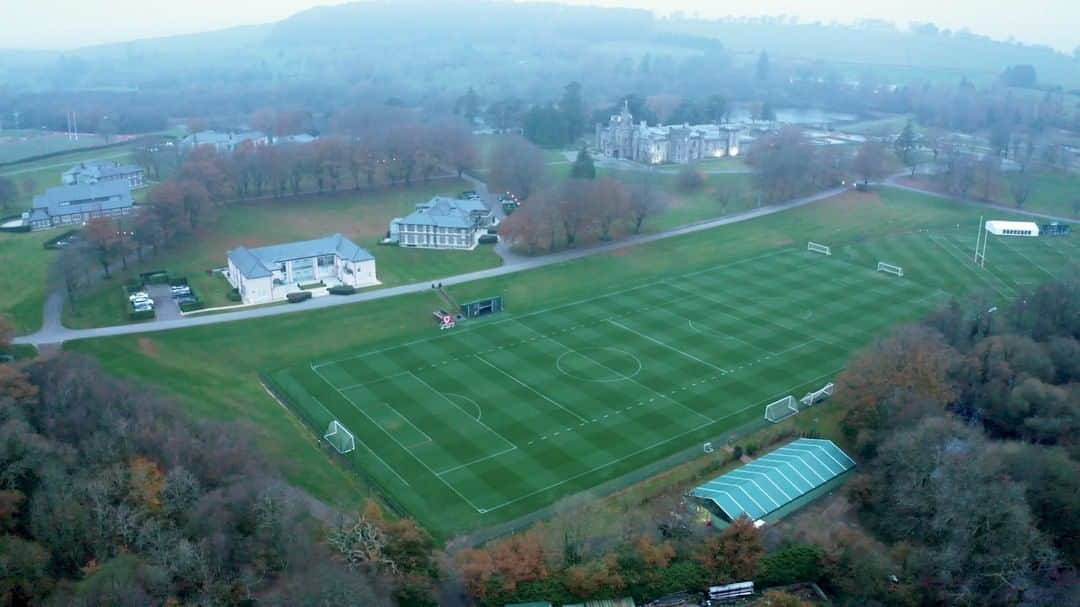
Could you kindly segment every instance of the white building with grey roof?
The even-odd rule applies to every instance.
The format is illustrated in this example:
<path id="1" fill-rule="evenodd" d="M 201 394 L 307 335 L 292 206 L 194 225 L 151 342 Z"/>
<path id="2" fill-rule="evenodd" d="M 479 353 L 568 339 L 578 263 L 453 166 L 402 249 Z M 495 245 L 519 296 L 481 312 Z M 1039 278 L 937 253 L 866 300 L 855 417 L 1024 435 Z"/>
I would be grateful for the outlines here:
<path id="1" fill-rule="evenodd" d="M 209 130 L 189 134 L 180 141 L 180 147 L 183 152 L 187 152 L 196 148 L 204 146 L 210 146 L 220 153 L 228 153 L 249 142 L 253 146 L 267 145 L 270 141 L 267 135 L 258 131 L 230 132 L 221 132 Z"/>
<path id="2" fill-rule="evenodd" d="M 340 285 L 362 288 L 379 284 L 374 256 L 339 233 L 321 238 L 255 248 L 239 247 L 228 252 L 228 265 L 225 278 L 236 288 L 245 304 L 256 304 L 284 300 L 289 293 L 307 289 L 316 294 L 325 293 L 327 288 Z"/>
<path id="3" fill-rule="evenodd" d="M 23 214 L 24 222 L 30 225 L 32 230 L 41 230 L 64 225 L 79 226 L 96 217 L 118 217 L 134 212 L 135 206 L 131 191 L 126 182 L 111 181 L 102 183 L 69 185 L 54 187 L 41 194 L 34 197 L 32 208 Z"/>
<path id="4" fill-rule="evenodd" d="M 135 165 L 122 165 L 112 161 L 91 161 L 77 164 L 62 174 L 62 184 L 67 185 L 88 185 L 111 182 L 125 182 L 131 190 L 138 189 L 145 186 L 145 171 L 142 167 Z"/>
<path id="5" fill-rule="evenodd" d="M 494 215 L 480 199 L 454 199 L 446 197 L 436 197 L 425 203 L 418 204 L 413 212 L 403 218 L 396 218 L 391 221 L 389 239 L 403 247 L 417 248 L 470 250 L 476 247 L 480 238 L 494 223 Z"/>

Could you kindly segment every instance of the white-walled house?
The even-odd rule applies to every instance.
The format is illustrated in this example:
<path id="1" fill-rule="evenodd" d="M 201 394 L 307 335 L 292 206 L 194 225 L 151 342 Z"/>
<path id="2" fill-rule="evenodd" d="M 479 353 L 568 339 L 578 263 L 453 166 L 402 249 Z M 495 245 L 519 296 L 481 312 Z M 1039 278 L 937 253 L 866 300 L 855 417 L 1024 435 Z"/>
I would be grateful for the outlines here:
<path id="1" fill-rule="evenodd" d="M 476 247 L 479 239 L 494 222 L 494 216 L 482 201 L 477 199 L 453 199 L 445 197 L 435 197 L 431 201 L 417 205 L 414 211 L 405 217 L 392 219 L 389 239 L 404 247 L 444 249 L 472 249 Z"/>
<path id="2" fill-rule="evenodd" d="M 249 143 L 254 146 L 269 145 L 269 137 L 260 131 L 230 132 L 220 132 L 209 130 L 189 134 L 180 141 L 180 148 L 185 153 L 202 146 L 212 146 L 218 153 L 230 153 L 245 143 Z"/>
<path id="3" fill-rule="evenodd" d="M 302 286 L 323 282 L 325 286 L 346 285 L 361 288 L 378 284 L 374 256 L 339 233 L 317 239 L 253 248 L 239 247 L 228 252 L 227 280 L 238 290 L 245 305 L 284 300 L 288 293 L 300 291 Z"/>

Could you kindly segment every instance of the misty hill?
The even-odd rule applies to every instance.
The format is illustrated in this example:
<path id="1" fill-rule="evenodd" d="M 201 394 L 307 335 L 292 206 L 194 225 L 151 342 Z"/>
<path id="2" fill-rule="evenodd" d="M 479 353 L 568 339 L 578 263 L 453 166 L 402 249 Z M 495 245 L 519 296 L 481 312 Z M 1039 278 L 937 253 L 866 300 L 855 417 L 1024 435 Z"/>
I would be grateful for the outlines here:
<path id="1" fill-rule="evenodd" d="M 853 66 L 871 65 L 907 68 L 911 78 L 940 76 L 947 79 L 950 73 L 976 79 L 982 76 L 996 77 L 1007 65 L 1030 64 L 1036 66 L 1042 81 L 1074 86 L 1080 85 L 1080 57 L 1067 56 L 1049 47 L 999 41 L 965 32 L 952 32 L 927 24 L 903 31 L 888 23 L 869 22 L 856 26 L 832 24 L 801 24 L 778 18 L 772 19 L 706 21 L 675 18 L 664 22 L 664 30 L 718 39 L 730 50 L 756 53 L 766 49 L 773 57 L 816 60 Z"/>
<path id="2" fill-rule="evenodd" d="M 450 0 L 376 0 L 309 9 L 274 24 L 245 26 L 218 31 L 89 47 L 70 52 L 0 50 L 0 84 L 10 89 L 101 88 L 127 89 L 218 82 L 322 83 L 329 80 L 406 82 L 415 89 L 467 86 L 505 86 L 504 76 L 525 73 L 532 78 L 589 78 L 590 71 L 610 70 L 621 60 L 638 63 L 645 54 L 677 62 L 724 47 L 737 55 L 768 51 L 774 58 L 827 63 L 845 78 L 858 78 L 870 67 L 880 68 L 876 76 L 897 84 L 921 79 L 955 82 L 961 77 L 987 82 L 1011 64 L 1033 64 L 1041 82 L 1080 87 L 1080 61 L 1045 47 L 1001 42 L 970 34 L 941 31 L 929 24 L 910 32 L 877 22 L 854 26 L 791 23 L 788 19 L 722 20 L 656 19 L 648 11 L 538 3 Z"/>

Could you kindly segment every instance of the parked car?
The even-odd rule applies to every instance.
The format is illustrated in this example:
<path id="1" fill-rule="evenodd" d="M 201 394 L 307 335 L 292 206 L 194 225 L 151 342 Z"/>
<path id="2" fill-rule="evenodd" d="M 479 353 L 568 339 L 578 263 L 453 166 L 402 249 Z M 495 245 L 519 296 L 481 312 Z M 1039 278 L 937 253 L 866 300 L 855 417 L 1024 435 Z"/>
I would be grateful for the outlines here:
<path id="1" fill-rule="evenodd" d="M 133 310 L 136 312 L 152 311 L 155 308 L 151 302 L 141 302 L 133 305 Z"/>
<path id="2" fill-rule="evenodd" d="M 147 300 L 151 299 L 147 293 L 142 291 L 138 291 L 129 295 L 129 301 L 133 302 L 137 300 L 143 299 Z"/>
<path id="3" fill-rule="evenodd" d="M 170 287 L 171 294 L 175 298 L 180 296 L 191 295 L 192 291 L 189 286 L 184 285 L 182 286 L 176 286 Z"/>

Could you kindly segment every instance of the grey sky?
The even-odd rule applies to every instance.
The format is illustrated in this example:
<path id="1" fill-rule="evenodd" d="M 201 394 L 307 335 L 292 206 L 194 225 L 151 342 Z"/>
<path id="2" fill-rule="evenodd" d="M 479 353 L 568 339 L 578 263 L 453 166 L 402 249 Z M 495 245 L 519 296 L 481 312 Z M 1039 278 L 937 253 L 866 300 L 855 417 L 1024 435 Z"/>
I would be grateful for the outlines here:
<path id="1" fill-rule="evenodd" d="M 236 25 L 273 21 L 312 6 L 339 4 L 342 0 L 96 0 L 0 0 L 0 48 L 70 48 L 90 44 L 209 30 Z M 909 21 L 933 21 L 946 28 L 964 29 L 1002 39 L 1015 38 L 1022 41 L 1046 44 L 1070 53 L 1080 42 L 1080 0 L 752 0 L 561 0 L 569 3 L 646 8 L 666 13 L 681 11 L 707 16 L 744 15 L 794 15 L 809 21 L 850 21 L 865 18 L 879 18 L 902 23 Z"/>

